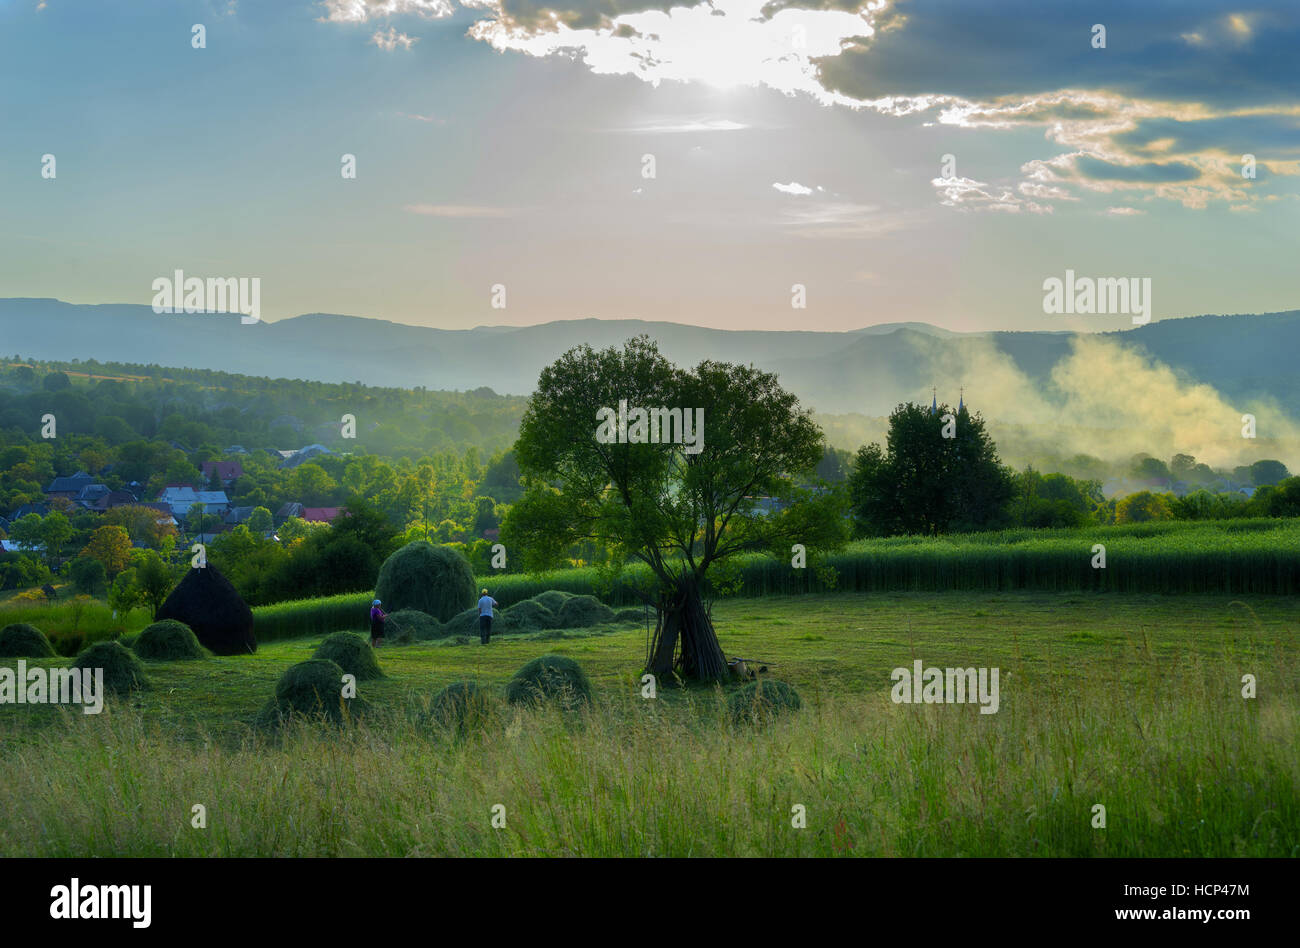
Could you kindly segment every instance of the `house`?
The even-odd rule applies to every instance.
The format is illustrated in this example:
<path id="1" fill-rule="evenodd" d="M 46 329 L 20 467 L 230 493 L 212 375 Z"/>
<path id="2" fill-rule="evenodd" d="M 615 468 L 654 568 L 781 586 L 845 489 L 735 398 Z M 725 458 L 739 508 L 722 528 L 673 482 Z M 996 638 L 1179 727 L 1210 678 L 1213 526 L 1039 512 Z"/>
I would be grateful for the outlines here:
<path id="1" fill-rule="evenodd" d="M 302 507 L 301 518 L 308 522 L 319 523 L 331 523 L 340 515 L 341 507 Z"/>
<path id="2" fill-rule="evenodd" d="M 224 491 L 196 491 L 193 487 L 172 485 L 165 488 L 157 499 L 159 503 L 166 505 L 173 517 L 182 520 L 187 516 L 190 509 L 195 503 L 203 503 L 205 513 L 224 517 L 230 508 L 229 500 Z"/>
<path id="3" fill-rule="evenodd" d="M 43 490 L 47 499 L 52 499 L 60 497 L 73 501 L 80 490 L 96 482 L 94 478 L 84 471 L 79 471 L 73 475 L 64 477 L 57 477 Z"/>
<path id="4" fill-rule="evenodd" d="M 35 552 L 39 548 L 29 545 L 22 544 L 12 540 L 2 539 L 0 542 L 0 552 L 6 553 L 31 552 Z"/>
<path id="5" fill-rule="evenodd" d="M 232 527 L 241 524 L 246 523 L 256 506 L 249 505 L 245 506 L 240 506 L 232 506 L 223 519 L 224 524 Z"/>
<path id="6" fill-rule="evenodd" d="M 179 523 L 172 513 L 170 507 L 166 504 L 159 502 L 138 502 L 134 505 L 157 511 L 159 515 L 156 521 L 162 525 L 170 525 L 174 527 L 179 527 Z"/>
<path id="7" fill-rule="evenodd" d="M 75 504 L 83 508 L 90 509 L 99 501 L 111 493 L 110 487 L 100 483 L 90 483 L 81 488 L 72 499 Z"/>
<path id="8" fill-rule="evenodd" d="M 97 513 L 103 513 L 110 509 L 117 507 L 133 505 L 138 502 L 137 497 L 129 491 L 121 490 L 117 491 L 108 491 L 98 494 L 92 501 L 84 501 L 79 498 L 78 502 L 87 509 Z"/>
<path id="9" fill-rule="evenodd" d="M 287 452 L 279 452 L 283 459 L 280 464 L 279 468 L 293 468 L 322 455 L 330 455 L 334 453 L 320 443 L 313 443 L 295 451 Z"/>
<path id="10" fill-rule="evenodd" d="M 487 540 L 494 543 L 498 541 L 500 536 L 500 528 L 488 528 L 483 531 L 482 535 L 483 539 Z"/>
<path id="11" fill-rule="evenodd" d="M 245 455 L 249 453 L 246 448 L 241 445 L 230 445 L 224 453 L 228 455 L 237 454 Z"/>
<path id="12" fill-rule="evenodd" d="M 35 514 L 41 517 L 46 516 L 50 510 L 50 505 L 45 503 L 38 502 L 25 504 L 15 509 L 10 516 L 10 520 L 15 522 L 30 514 Z"/>
<path id="13" fill-rule="evenodd" d="M 210 482 L 215 471 L 223 486 L 228 487 L 244 474 L 242 464 L 238 461 L 207 461 L 202 463 L 200 468 L 206 482 Z"/>
<path id="14" fill-rule="evenodd" d="M 276 512 L 273 518 L 274 523 L 277 527 L 289 519 L 295 517 L 302 518 L 303 504 L 294 502 L 289 502 L 282 505 Z"/>

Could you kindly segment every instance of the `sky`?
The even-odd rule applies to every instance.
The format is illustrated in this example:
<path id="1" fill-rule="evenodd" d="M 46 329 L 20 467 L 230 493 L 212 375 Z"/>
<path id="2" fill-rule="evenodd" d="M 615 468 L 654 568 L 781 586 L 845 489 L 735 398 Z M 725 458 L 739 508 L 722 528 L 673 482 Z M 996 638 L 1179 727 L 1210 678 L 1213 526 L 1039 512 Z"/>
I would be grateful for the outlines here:
<path id="1" fill-rule="evenodd" d="M 326 311 L 450 329 L 593 317 L 663 320 L 730 329 L 847 330 L 889 322 L 922 321 L 953 330 L 1112 330 L 1131 327 L 1131 316 L 1046 314 L 1044 280 L 1066 276 L 1150 279 L 1153 318 L 1293 310 L 1300 183 L 1300 3 L 1070 0 L 727 0 L 675 7 L 672 0 L 129 0 L 0 0 L 0 297 L 53 297 L 77 303 L 151 303 L 153 280 L 173 274 L 260 279 L 262 319 Z M 343 177 L 344 155 L 355 156 L 355 177 Z M 1243 175 L 1243 155 L 1255 156 L 1254 178 Z"/>

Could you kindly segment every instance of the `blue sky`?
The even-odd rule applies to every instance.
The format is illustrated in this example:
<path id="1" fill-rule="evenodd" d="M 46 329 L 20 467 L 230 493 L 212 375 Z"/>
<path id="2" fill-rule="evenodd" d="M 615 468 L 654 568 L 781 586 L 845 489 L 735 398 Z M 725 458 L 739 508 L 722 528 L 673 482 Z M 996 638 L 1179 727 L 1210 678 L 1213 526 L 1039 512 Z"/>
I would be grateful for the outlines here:
<path id="1" fill-rule="evenodd" d="M 663 319 L 729 328 L 847 329 L 889 321 L 923 320 L 953 329 L 1121 329 L 1125 316 L 1062 317 L 1042 313 L 1043 280 L 1065 274 L 1151 278 L 1155 317 L 1293 309 L 1300 147 L 1300 13 L 1293 4 L 872 0 L 726 0 L 689 7 L 644 0 L 558 0 L 555 6 L 507 0 L 148 1 L 0 0 L 0 296 L 49 296 L 77 302 L 151 302 L 151 281 L 180 267 L 190 275 L 260 277 L 264 319 L 324 310 L 452 329 L 586 317 Z M 357 179 L 341 178 L 341 155 L 356 155 Z M 807 309 L 791 309 L 791 285 L 806 286 Z M 1240 176 L 1242 154 L 1256 155 L 1257 178 Z M 506 309 L 491 308 L 493 284 L 506 285 Z M 206 27 L 206 49 L 192 48 L 192 25 Z M 43 155 L 55 155 L 57 177 L 41 177 Z M 1106 26 L 1106 48 L 1092 46 L 1096 23 Z M 645 154 L 655 157 L 655 178 L 642 177 Z M 953 155 L 956 173 L 943 177 L 943 155 Z"/>

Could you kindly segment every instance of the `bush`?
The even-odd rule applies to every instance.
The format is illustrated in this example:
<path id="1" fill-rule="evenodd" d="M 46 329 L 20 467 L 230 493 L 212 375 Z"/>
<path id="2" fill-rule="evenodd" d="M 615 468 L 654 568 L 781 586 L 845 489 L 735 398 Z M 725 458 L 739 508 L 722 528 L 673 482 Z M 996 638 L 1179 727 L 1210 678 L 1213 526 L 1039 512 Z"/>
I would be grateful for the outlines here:
<path id="1" fill-rule="evenodd" d="M 313 659 L 293 665 L 283 673 L 276 685 L 274 697 L 263 711 L 263 721 L 269 723 L 281 717 L 296 714 L 311 716 L 323 716 L 336 723 L 343 722 L 345 707 L 350 716 L 361 710 L 359 699 L 342 698 L 344 669 L 331 660 Z"/>
<path id="2" fill-rule="evenodd" d="M 0 658 L 14 658 L 23 657 L 46 658 L 55 656 L 55 650 L 43 632 L 31 625 L 24 623 L 14 623 L 0 629 Z"/>
<path id="3" fill-rule="evenodd" d="M 183 623 L 169 619 L 153 623 L 144 629 L 135 640 L 131 647 L 143 659 L 157 661 L 182 661 L 204 659 L 208 653 L 203 649 L 193 631 Z"/>
<path id="4" fill-rule="evenodd" d="M 556 616 L 550 609 L 535 600 L 524 600 L 504 610 L 495 625 L 499 625 L 501 631 L 516 632 L 533 632 L 556 627 Z"/>
<path id="5" fill-rule="evenodd" d="M 114 694 L 125 694 L 131 691 L 148 687 L 148 681 L 143 664 L 133 653 L 115 641 L 95 643 L 74 660 L 73 667 L 79 669 L 103 668 L 103 683 L 106 690 Z"/>
<path id="6" fill-rule="evenodd" d="M 497 713 L 496 703 L 489 692 L 470 681 L 458 681 L 450 684 L 435 695 L 430 706 L 431 717 L 438 724 L 461 732 L 487 724 Z"/>
<path id="7" fill-rule="evenodd" d="M 61 657 L 75 657 L 81 650 L 86 640 L 82 633 L 75 631 L 60 633 L 53 640 L 54 649 Z"/>
<path id="8" fill-rule="evenodd" d="M 444 623 L 477 599 L 475 581 L 468 560 L 454 549 L 420 540 L 411 542 L 391 555 L 382 565 L 376 585 L 375 596 L 383 601 L 385 608 L 397 611 L 416 609 Z"/>
<path id="9" fill-rule="evenodd" d="M 516 672 L 505 688 L 507 700 L 512 704 L 535 705 L 543 701 L 552 701 L 566 710 L 573 710 L 591 703 L 591 687 L 587 676 L 576 662 L 566 657 L 548 654 L 532 660 Z"/>
<path id="10" fill-rule="evenodd" d="M 403 644 L 415 641 L 427 641 L 441 637 L 442 625 L 435 619 L 425 613 L 412 609 L 407 609 L 389 614 L 385 627 L 384 641 Z"/>
<path id="11" fill-rule="evenodd" d="M 344 673 L 354 675 L 357 680 L 370 680 L 384 677 L 376 658 L 374 650 L 363 636 L 348 632 L 336 632 L 326 637 L 312 655 L 313 659 L 332 662 L 339 666 Z"/>
<path id="12" fill-rule="evenodd" d="M 573 598 L 573 594 L 559 590 L 550 590 L 538 594 L 531 598 L 538 603 L 548 609 L 553 613 L 557 613 L 563 605 L 568 599 Z"/>
<path id="13" fill-rule="evenodd" d="M 201 645 L 218 655 L 248 654 L 256 651 L 252 612 L 233 586 L 211 563 L 202 568 L 192 568 L 169 595 L 155 616 L 155 620 L 173 619 L 183 623 L 192 629 Z"/>
<path id="14" fill-rule="evenodd" d="M 574 596 L 567 599 L 560 608 L 556 617 L 556 625 L 561 628 L 583 628 L 614 621 L 614 611 L 593 596 Z"/>
<path id="15" fill-rule="evenodd" d="M 761 678 L 747 684 L 731 695 L 728 702 L 731 715 L 736 723 L 758 723 L 768 721 L 783 713 L 800 709 L 802 702 L 796 690 L 788 684 L 778 680 Z"/>
<path id="16" fill-rule="evenodd" d="M 639 608 L 630 608 L 617 611 L 614 616 L 614 621 L 621 623 L 630 622 L 643 622 L 645 619 L 645 613 L 643 609 Z"/>

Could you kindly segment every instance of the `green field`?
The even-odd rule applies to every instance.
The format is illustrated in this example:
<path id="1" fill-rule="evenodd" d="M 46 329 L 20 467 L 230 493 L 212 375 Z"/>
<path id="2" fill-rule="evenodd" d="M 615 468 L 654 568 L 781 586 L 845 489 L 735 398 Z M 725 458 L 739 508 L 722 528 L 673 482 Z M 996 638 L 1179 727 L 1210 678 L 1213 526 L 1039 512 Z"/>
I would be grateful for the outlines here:
<path id="1" fill-rule="evenodd" d="M 148 666 L 152 688 L 93 717 L 49 707 L 0 706 L 0 854 L 73 855 L 1114 855 L 1165 856 L 1300 855 L 1300 675 L 1296 671 L 1297 598 L 1036 593 L 893 593 L 723 600 L 714 610 L 726 654 L 769 661 L 771 674 L 798 687 L 804 708 L 767 726 L 733 722 L 724 712 L 720 690 L 661 688 L 655 701 L 639 696 L 646 630 L 627 626 L 495 640 L 489 647 L 447 641 L 380 649 L 385 678 L 358 686 L 373 709 L 360 723 L 341 730 L 313 724 L 270 735 L 252 725 L 284 668 L 309 657 L 320 636 L 267 643 L 253 656 Z M 450 681 L 472 678 L 499 691 L 518 666 L 547 651 L 580 661 L 596 687 L 595 708 L 577 715 L 505 709 L 496 723 L 464 739 L 418 722 L 407 712 Z M 893 704 L 889 672 L 918 658 L 928 665 L 1000 668 L 1001 710 L 982 716 L 974 706 Z M 1242 699 L 1242 675 L 1257 676 L 1258 698 Z M 207 807 L 208 828 L 191 828 L 191 806 Z M 806 829 L 791 827 L 791 807 L 806 807 Z M 1095 804 L 1106 806 L 1106 829 L 1091 826 Z M 506 807 L 504 829 L 489 822 L 496 804 Z"/>

